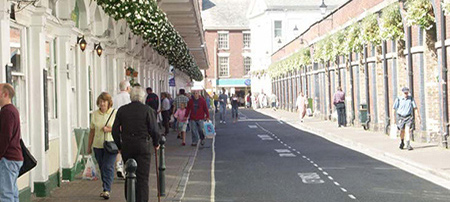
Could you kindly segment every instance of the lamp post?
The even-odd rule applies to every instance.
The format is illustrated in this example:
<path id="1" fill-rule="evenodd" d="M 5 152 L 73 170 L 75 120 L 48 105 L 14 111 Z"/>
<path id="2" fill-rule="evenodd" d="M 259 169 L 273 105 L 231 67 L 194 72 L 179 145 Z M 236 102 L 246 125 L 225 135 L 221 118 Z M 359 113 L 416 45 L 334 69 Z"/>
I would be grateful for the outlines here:
<path id="1" fill-rule="evenodd" d="M 322 15 L 325 15 L 327 10 L 327 7 L 325 3 L 324 4 L 324 0 L 322 0 L 322 3 L 319 7 L 320 10 Z"/>

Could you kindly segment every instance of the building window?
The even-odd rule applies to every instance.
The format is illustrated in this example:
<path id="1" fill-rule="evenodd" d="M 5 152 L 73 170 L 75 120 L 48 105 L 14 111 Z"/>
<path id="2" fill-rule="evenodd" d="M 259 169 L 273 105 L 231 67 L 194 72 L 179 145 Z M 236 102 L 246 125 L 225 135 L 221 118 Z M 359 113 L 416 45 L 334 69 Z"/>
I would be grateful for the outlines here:
<path id="1" fill-rule="evenodd" d="M 274 21 L 274 36 L 277 37 L 282 37 L 282 21 Z"/>
<path id="2" fill-rule="evenodd" d="M 249 57 L 245 57 L 244 60 L 244 74 L 248 74 L 249 71 L 250 73 L 251 63 L 251 58 Z"/>
<path id="3" fill-rule="evenodd" d="M 250 48 L 251 38 L 251 37 L 250 33 L 243 33 L 243 44 L 244 48 Z"/>
<path id="4" fill-rule="evenodd" d="M 229 58 L 227 57 L 219 57 L 219 76 L 221 77 L 225 77 L 229 76 Z"/>
<path id="5" fill-rule="evenodd" d="M 7 70 L 7 82 L 11 83 L 15 90 L 16 95 L 12 98 L 12 104 L 18 109 L 20 116 L 21 125 L 22 137 L 26 145 L 30 145 L 29 136 L 27 130 L 27 97 L 27 85 L 26 68 L 25 69 L 26 61 L 25 63 L 26 54 L 25 53 L 26 47 L 23 46 L 26 45 L 26 38 L 25 29 L 12 27 L 10 29 L 10 62 L 12 63 L 12 67 Z"/>
<path id="6" fill-rule="evenodd" d="M 46 48 L 46 57 L 47 79 L 47 83 L 48 91 L 47 89 L 48 103 L 48 115 L 49 119 L 56 119 L 57 117 L 57 102 L 56 73 L 57 69 L 55 55 L 55 40 L 50 41 L 52 42 L 47 41 L 45 46 Z"/>
<path id="7" fill-rule="evenodd" d="M 228 33 L 219 33 L 218 36 L 219 37 L 218 44 L 219 42 L 218 47 L 220 49 L 228 49 L 229 47 Z"/>

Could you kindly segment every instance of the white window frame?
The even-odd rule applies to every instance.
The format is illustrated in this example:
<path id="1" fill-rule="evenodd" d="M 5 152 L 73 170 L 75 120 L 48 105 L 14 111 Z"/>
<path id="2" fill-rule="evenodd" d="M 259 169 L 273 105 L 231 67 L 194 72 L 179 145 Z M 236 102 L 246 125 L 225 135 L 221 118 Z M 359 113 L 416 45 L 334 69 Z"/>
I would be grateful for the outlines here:
<path id="1" fill-rule="evenodd" d="M 218 49 L 221 50 L 229 50 L 229 32 L 227 31 L 218 31 Z M 226 42 L 222 43 L 221 39 L 221 35 L 226 35 Z"/>
<path id="2" fill-rule="evenodd" d="M 49 132 L 49 141 L 59 138 L 60 134 L 58 130 L 58 120 L 57 111 L 58 113 L 57 104 L 57 79 L 56 81 L 57 75 L 57 70 L 54 69 L 57 67 L 56 58 L 56 54 L 55 50 L 56 40 L 55 38 L 47 37 L 45 44 L 49 46 L 49 55 L 46 55 L 46 59 L 49 58 L 49 63 L 45 67 L 47 71 L 47 82 L 48 90 L 47 88 L 48 98 L 48 106 L 49 112 L 48 110 Z"/>
<path id="3" fill-rule="evenodd" d="M 244 75 L 246 75 L 250 72 L 251 68 L 251 66 L 252 58 L 250 57 L 244 57 Z M 246 61 L 247 63 L 249 59 L 248 72 L 246 66 Z"/>
<path id="4" fill-rule="evenodd" d="M 243 48 L 246 49 L 251 49 L 251 32 L 249 31 L 244 31 L 243 34 Z M 248 40 L 248 44 L 246 47 L 246 37 L 244 36 L 248 35 L 248 39 L 247 42 Z"/>
<path id="5" fill-rule="evenodd" d="M 275 20 L 273 21 L 274 33 L 273 31 L 274 35 L 274 38 L 279 38 L 283 37 L 283 24 L 282 20 Z M 280 22 L 281 28 L 278 29 L 280 29 L 279 32 L 280 30 L 280 34 L 278 37 L 276 33 L 278 28 L 276 28 L 276 23 L 279 22 Z"/>
<path id="6" fill-rule="evenodd" d="M 28 59 L 27 61 L 28 54 L 27 31 L 26 27 L 18 24 L 13 21 L 10 21 L 10 28 L 16 29 L 20 30 L 20 46 L 18 46 L 21 55 L 20 59 L 21 67 L 20 71 L 12 71 L 11 76 L 12 74 L 12 80 L 17 80 L 24 85 L 22 90 L 15 88 L 16 96 L 12 99 L 18 103 L 13 103 L 17 108 L 20 114 L 21 136 L 24 141 L 25 145 L 29 148 L 31 147 L 31 139 L 29 133 L 29 113 L 28 108 L 29 92 L 28 72 Z M 23 100 L 17 101 L 17 100 L 23 98 Z M 11 60 L 12 55 L 10 55 Z"/>
<path id="7" fill-rule="evenodd" d="M 229 57 L 227 56 L 219 56 L 218 60 L 219 62 L 219 77 L 222 78 L 226 77 L 230 77 L 230 72 Z M 225 72 L 222 71 L 222 61 L 220 60 L 225 59 L 226 59 L 227 63 L 227 74 L 225 75 L 221 74 Z"/>

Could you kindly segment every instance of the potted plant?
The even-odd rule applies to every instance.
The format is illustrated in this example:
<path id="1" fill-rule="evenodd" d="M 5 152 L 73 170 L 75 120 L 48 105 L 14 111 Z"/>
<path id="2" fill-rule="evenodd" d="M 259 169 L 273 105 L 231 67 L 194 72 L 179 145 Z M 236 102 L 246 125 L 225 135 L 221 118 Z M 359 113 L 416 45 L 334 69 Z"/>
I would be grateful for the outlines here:
<path id="1" fill-rule="evenodd" d="M 137 77 L 138 76 L 138 72 L 137 71 L 133 71 L 133 77 Z"/>
<path id="2" fill-rule="evenodd" d="M 131 76 L 133 74 L 134 70 L 132 67 L 128 67 L 126 70 L 126 76 Z"/>

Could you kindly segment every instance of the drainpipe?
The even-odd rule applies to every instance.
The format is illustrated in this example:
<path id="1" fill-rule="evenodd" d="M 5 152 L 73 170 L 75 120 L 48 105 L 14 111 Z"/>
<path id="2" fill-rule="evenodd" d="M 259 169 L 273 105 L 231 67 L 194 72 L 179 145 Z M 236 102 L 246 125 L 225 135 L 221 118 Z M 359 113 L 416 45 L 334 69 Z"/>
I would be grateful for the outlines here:
<path id="1" fill-rule="evenodd" d="M 388 72 L 388 68 L 386 54 L 387 50 L 387 43 L 385 39 L 382 43 L 382 48 L 383 64 L 384 82 L 384 86 L 385 96 L 384 94 L 385 100 L 385 113 L 386 117 L 385 122 L 386 122 L 385 129 L 385 134 L 389 134 L 390 120 L 390 116 L 389 97 L 389 87 Z"/>
<path id="2" fill-rule="evenodd" d="M 351 124 L 354 125 L 354 121 L 356 117 L 355 116 L 355 97 L 353 88 L 354 84 L 353 67 L 351 63 L 352 61 L 352 53 L 349 53 L 348 57 L 350 69 L 349 68 L 350 78 L 350 83 L 351 101 L 351 107 L 352 111 Z"/>
<path id="3" fill-rule="evenodd" d="M 408 62 L 408 66 L 407 67 L 409 79 L 408 77 L 408 83 L 410 91 L 411 96 L 414 97 L 414 93 L 413 76 L 413 69 L 412 64 L 413 60 L 411 51 L 412 43 L 412 36 L 411 26 L 407 27 L 407 49 L 408 59 L 407 57 Z"/>
<path id="4" fill-rule="evenodd" d="M 442 62 L 441 60 L 442 68 L 442 83 L 441 81 L 442 86 L 442 90 L 443 116 L 443 140 L 443 144 L 444 144 L 447 149 L 448 147 L 448 143 L 449 129 L 449 125 L 448 121 L 449 117 L 448 112 L 448 95 L 447 90 L 448 92 L 447 79 L 447 53 L 445 44 L 446 34 L 446 22 L 444 12 L 442 8 L 442 6 L 440 6 L 441 22 L 441 49 L 442 53 L 441 56 Z"/>
<path id="5" fill-rule="evenodd" d="M 337 64 L 336 71 L 338 71 L 338 83 L 340 87 L 342 87 L 341 78 L 340 62 L 340 56 L 337 56 Z"/>
<path id="6" fill-rule="evenodd" d="M 327 75 L 328 79 L 327 77 L 328 83 L 328 89 L 329 105 L 329 117 L 328 115 L 329 120 L 331 120 L 332 112 L 332 102 L 331 87 L 331 83 L 330 66 L 330 62 L 329 60 L 326 64 L 328 68 Z"/>
<path id="7" fill-rule="evenodd" d="M 363 53 L 364 57 L 364 61 L 365 79 L 366 95 L 367 113 L 367 120 L 366 122 L 362 124 L 364 129 L 367 130 L 369 129 L 369 124 L 371 120 L 370 111 L 370 107 L 369 86 L 369 71 L 367 59 L 367 45 L 364 45 L 364 49 Z"/>

